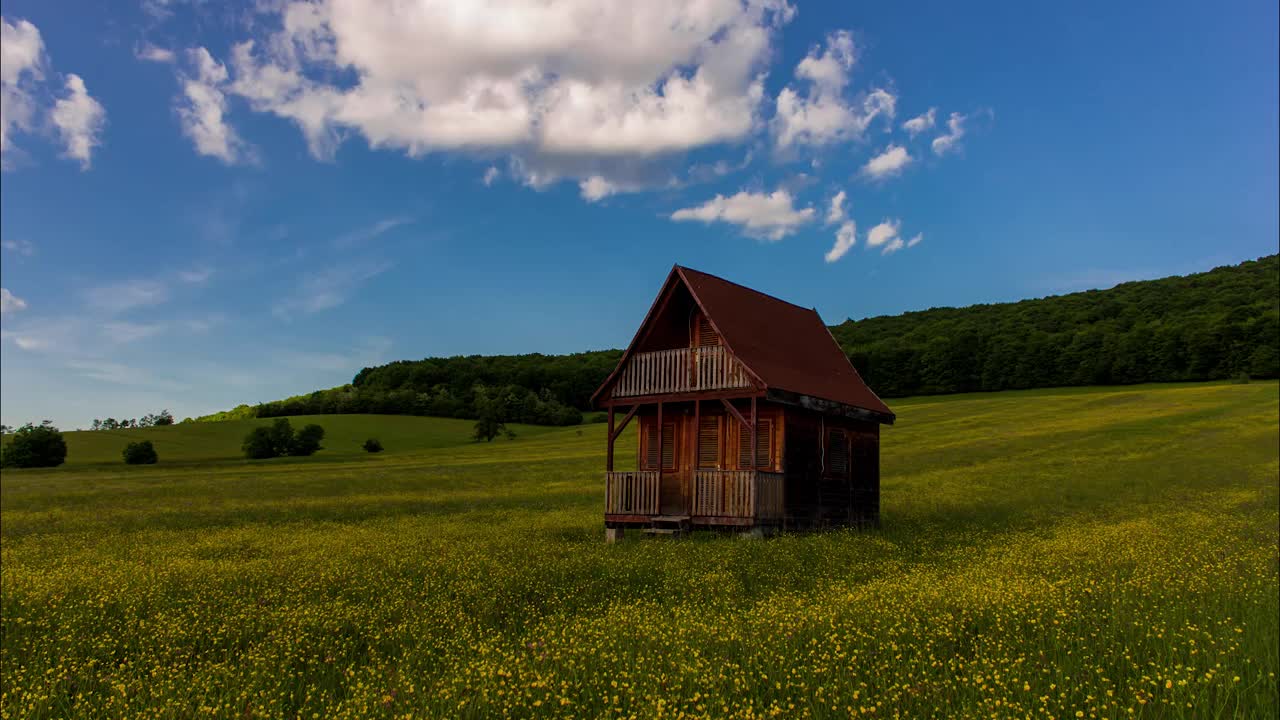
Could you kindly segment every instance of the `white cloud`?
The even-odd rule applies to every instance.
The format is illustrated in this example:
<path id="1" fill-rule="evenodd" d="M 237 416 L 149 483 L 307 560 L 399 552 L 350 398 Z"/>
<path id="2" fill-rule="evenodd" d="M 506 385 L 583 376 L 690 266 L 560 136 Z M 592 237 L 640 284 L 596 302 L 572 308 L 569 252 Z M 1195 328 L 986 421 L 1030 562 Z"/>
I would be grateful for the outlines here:
<path id="1" fill-rule="evenodd" d="M 940 156 L 958 148 L 958 142 L 965 134 L 964 123 L 966 119 L 965 115 L 953 112 L 948 119 L 948 132 L 932 140 L 932 149 L 934 153 Z"/>
<path id="2" fill-rule="evenodd" d="M 874 179 L 881 179 L 897 175 L 912 161 L 912 157 L 904 147 L 891 144 L 881 153 L 870 159 L 862 168 L 863 174 Z"/>
<path id="3" fill-rule="evenodd" d="M 846 100 L 844 94 L 856 57 L 856 50 L 849 32 L 839 31 L 828 36 L 824 49 L 813 48 L 796 68 L 795 77 L 808 82 L 809 87 L 803 94 L 790 87 L 784 88 L 777 97 L 773 125 L 778 147 L 783 149 L 801 145 L 820 146 L 840 142 L 861 139 L 872 122 L 881 115 L 891 121 L 895 115 L 896 97 L 885 89 L 875 89 L 856 100 Z"/>
<path id="4" fill-rule="evenodd" d="M 904 246 L 903 240 L 899 237 L 895 237 L 885 245 L 881 252 L 882 255 L 890 254 L 900 249 Z"/>
<path id="5" fill-rule="evenodd" d="M 91 288 L 84 292 L 86 302 L 91 310 L 108 314 L 116 314 L 142 307 L 154 306 L 164 302 L 169 298 L 168 288 L 164 283 L 152 280 L 133 280 Z"/>
<path id="6" fill-rule="evenodd" d="M 44 46 L 39 30 L 27 20 L 18 20 L 12 24 L 0 16 L 0 154 L 11 151 L 13 147 L 12 138 L 15 131 L 26 131 L 32 128 L 36 108 L 33 87 L 43 76 Z"/>
<path id="7" fill-rule="evenodd" d="M 21 298 L 12 294 L 7 288 L 0 288 L 0 314 L 8 314 L 26 309 L 27 307 L 27 302 Z"/>
<path id="8" fill-rule="evenodd" d="M 827 263 L 834 263 L 843 257 L 856 242 L 856 226 L 853 220 L 849 220 L 842 223 L 838 229 L 835 236 L 835 241 L 831 249 L 825 254 L 824 258 Z"/>
<path id="9" fill-rule="evenodd" d="M 815 212 L 813 208 L 796 209 L 793 204 L 793 197 L 787 190 L 779 189 L 769 194 L 742 191 L 729 197 L 717 194 L 714 198 L 702 205 L 678 210 L 671 215 L 671 219 L 677 221 L 724 222 L 739 225 L 751 236 L 777 241 L 796 231 L 798 227 L 813 220 Z"/>
<path id="10" fill-rule="evenodd" d="M 825 224 L 830 225 L 842 222 L 846 217 L 846 211 L 844 206 L 846 199 L 846 192 L 842 189 L 831 199 L 829 209 L 825 220 Z"/>
<path id="11" fill-rule="evenodd" d="M 910 239 L 905 243 L 907 248 L 913 247 L 921 242 L 923 238 L 923 233 L 918 233 Z"/>
<path id="12" fill-rule="evenodd" d="M 159 47 L 150 44 L 146 44 L 136 50 L 135 54 L 137 58 L 144 61 L 168 64 L 176 62 L 176 54 L 171 50 Z"/>
<path id="13" fill-rule="evenodd" d="M 396 216 L 383 219 L 371 225 L 345 234 L 335 239 L 333 245 L 337 248 L 344 248 L 367 243 L 398 227 L 412 223 L 414 218 L 402 216 Z"/>
<path id="14" fill-rule="evenodd" d="M 392 266 L 390 262 L 370 262 L 341 263 L 320 271 L 304 275 L 291 295 L 277 303 L 273 309 L 274 315 L 287 319 L 298 313 L 311 314 L 343 305 L 357 289 L 369 280 L 383 273 Z"/>
<path id="15" fill-rule="evenodd" d="M 581 196 L 589 202 L 595 202 L 611 195 L 617 192 L 617 186 L 603 177 L 598 175 L 594 175 L 579 183 Z"/>
<path id="16" fill-rule="evenodd" d="M 872 248 L 880 246 L 898 237 L 901 223 L 900 220 L 894 219 L 886 220 L 872 228 L 867 235 L 867 246 Z"/>
<path id="17" fill-rule="evenodd" d="M 204 267 L 198 267 L 190 270 L 177 272 L 178 279 L 184 283 L 196 285 L 205 284 L 214 272 L 212 268 Z"/>
<path id="18" fill-rule="evenodd" d="M 227 102 L 223 89 L 229 80 L 225 66 L 217 62 L 204 47 L 200 47 L 188 52 L 190 61 L 195 67 L 194 77 L 179 73 L 183 92 L 177 101 L 176 110 L 184 133 L 194 144 L 198 154 L 216 158 L 229 165 L 255 162 L 255 152 L 226 121 Z"/>
<path id="19" fill-rule="evenodd" d="M 902 124 L 902 128 L 907 131 L 908 135 L 913 138 L 922 132 L 932 129 L 935 125 L 936 121 L 936 108 L 930 107 L 927 112 L 908 120 Z"/>
<path id="20" fill-rule="evenodd" d="M 244 97 L 255 111 L 273 114 L 297 124 L 314 156 L 330 159 L 349 134 L 360 134 L 372 147 L 400 150 L 411 156 L 446 150 L 509 152 L 537 171 L 543 183 L 566 177 L 585 181 L 596 175 L 616 184 L 622 179 L 609 171 L 612 161 L 661 161 L 663 157 L 714 144 L 741 140 L 757 128 L 773 31 L 795 13 L 783 0 L 630 1 L 562 0 L 558 2 L 470 4 L 348 0 L 279 5 L 277 32 L 234 45 L 228 64 L 234 77 L 226 91 Z"/>
<path id="21" fill-rule="evenodd" d="M 83 79 L 75 74 L 68 74 L 66 80 L 66 95 L 55 103 L 50 115 L 52 121 L 65 147 L 65 156 L 79 161 L 83 170 L 90 168 L 92 150 L 101 144 L 100 135 L 105 124 L 106 113 L 101 103 L 89 95 Z"/>
<path id="22" fill-rule="evenodd" d="M 146 324 L 121 321 L 105 322 L 101 328 L 102 334 L 107 341 L 116 344 L 126 344 L 151 337 L 161 332 L 166 328 L 163 324 L 155 323 Z"/>
<path id="23" fill-rule="evenodd" d="M 4 249 L 18 254 L 24 256 L 29 257 L 33 255 L 35 251 L 35 247 L 29 240 L 23 239 L 19 239 L 15 240 L 5 239 L 0 244 Z"/>
<path id="24" fill-rule="evenodd" d="M 490 187 L 501 175 L 501 171 L 495 166 L 490 166 L 484 173 L 482 181 L 486 187 Z"/>

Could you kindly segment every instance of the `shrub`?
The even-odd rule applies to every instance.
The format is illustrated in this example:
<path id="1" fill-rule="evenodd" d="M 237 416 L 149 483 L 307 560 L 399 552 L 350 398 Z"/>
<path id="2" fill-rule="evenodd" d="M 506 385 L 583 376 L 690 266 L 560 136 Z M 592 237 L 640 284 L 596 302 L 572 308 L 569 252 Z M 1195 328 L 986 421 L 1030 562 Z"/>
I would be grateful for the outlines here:
<path id="1" fill-rule="evenodd" d="M 151 441 L 145 440 L 140 442 L 132 442 L 126 445 L 122 454 L 125 463 L 133 465 L 138 464 L 155 464 L 158 460 L 158 455 Z"/>
<path id="2" fill-rule="evenodd" d="M 320 443 L 325 434 L 324 428 L 316 424 L 308 424 L 299 431 L 290 444 L 288 454 L 294 456 L 310 456 L 322 447 Z"/>
<path id="3" fill-rule="evenodd" d="M 64 463 L 67 452 L 66 444 L 61 432 L 47 420 L 38 426 L 28 423 L 12 433 L 12 437 L 0 452 L 0 466 L 19 468 L 54 467 Z"/>
<path id="4" fill-rule="evenodd" d="M 369 438 L 363 443 L 363 448 L 366 452 L 373 453 L 377 453 L 383 451 L 383 447 L 379 440 L 375 438 Z"/>
<path id="5" fill-rule="evenodd" d="M 265 459 L 277 456 L 274 446 L 271 431 L 268 427 L 257 427 L 247 434 L 242 445 L 242 451 L 247 459 Z"/>
<path id="6" fill-rule="evenodd" d="M 273 451 L 272 457 L 276 457 L 290 454 L 294 441 L 294 431 L 288 418 L 277 418 L 268 429 Z"/>

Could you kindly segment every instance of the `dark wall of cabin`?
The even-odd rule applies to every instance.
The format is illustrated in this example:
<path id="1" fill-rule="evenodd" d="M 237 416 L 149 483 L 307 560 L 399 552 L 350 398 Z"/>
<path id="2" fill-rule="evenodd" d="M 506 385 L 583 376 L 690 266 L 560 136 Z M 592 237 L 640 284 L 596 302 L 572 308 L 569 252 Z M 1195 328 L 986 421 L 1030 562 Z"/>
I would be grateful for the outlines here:
<path id="1" fill-rule="evenodd" d="M 872 423 L 821 415 L 810 411 L 787 407 L 785 421 L 786 512 L 789 524 L 806 525 L 877 523 L 879 514 L 879 425 Z"/>

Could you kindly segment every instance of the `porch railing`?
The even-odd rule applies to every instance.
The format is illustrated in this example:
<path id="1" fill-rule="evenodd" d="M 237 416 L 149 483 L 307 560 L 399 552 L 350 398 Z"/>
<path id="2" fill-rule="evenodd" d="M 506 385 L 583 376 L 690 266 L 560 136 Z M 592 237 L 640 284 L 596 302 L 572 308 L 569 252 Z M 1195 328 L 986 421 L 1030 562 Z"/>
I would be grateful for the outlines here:
<path id="1" fill-rule="evenodd" d="M 651 515 L 658 515 L 659 505 L 660 473 L 656 471 L 636 471 L 618 472 L 606 472 L 606 514 Z"/>
<path id="2" fill-rule="evenodd" d="M 751 387 L 748 375 L 742 363 L 722 346 L 682 348 L 634 354 L 629 360 L 614 388 L 613 396 L 622 397 Z"/>
<path id="3" fill-rule="evenodd" d="M 783 475 L 779 473 L 747 470 L 699 470 L 695 473 L 692 516 L 747 518 L 762 520 L 777 520 L 783 516 Z"/>

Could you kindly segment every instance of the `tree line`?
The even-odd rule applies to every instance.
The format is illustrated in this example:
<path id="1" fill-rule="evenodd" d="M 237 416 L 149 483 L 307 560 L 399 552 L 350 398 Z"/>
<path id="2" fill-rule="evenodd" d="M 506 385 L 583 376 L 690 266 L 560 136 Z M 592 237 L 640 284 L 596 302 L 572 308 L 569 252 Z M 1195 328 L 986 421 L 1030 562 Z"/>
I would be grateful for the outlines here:
<path id="1" fill-rule="evenodd" d="M 174 416 L 165 408 L 158 413 L 144 415 L 142 418 L 117 420 L 110 417 L 104 420 L 94 418 L 89 430 L 111 430 L 174 425 Z"/>
<path id="2" fill-rule="evenodd" d="M 1111 288 L 1009 303 L 946 308 L 846 321 L 830 329 L 866 382 L 882 397 L 1062 386 L 1280 377 L 1280 256 L 1274 255 L 1189 276 L 1125 283 Z M 579 423 L 592 395 L 622 356 L 619 349 L 560 355 L 461 356 L 395 362 L 361 370 L 349 385 L 197 418 L 211 420 L 308 414 L 353 413 L 411 414 L 478 419 L 498 408 L 504 422 L 562 425 Z"/>

